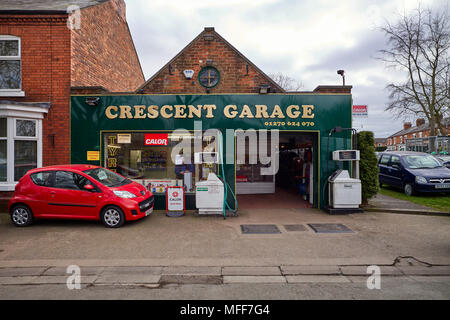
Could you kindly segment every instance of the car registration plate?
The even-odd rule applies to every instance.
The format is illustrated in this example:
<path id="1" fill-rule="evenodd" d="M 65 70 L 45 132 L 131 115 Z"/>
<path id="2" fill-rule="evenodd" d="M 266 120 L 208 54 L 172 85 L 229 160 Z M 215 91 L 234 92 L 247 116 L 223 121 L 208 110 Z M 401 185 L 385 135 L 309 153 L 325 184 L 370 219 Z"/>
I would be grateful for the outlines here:
<path id="1" fill-rule="evenodd" d="M 438 184 L 434 186 L 436 187 L 434 188 L 439 189 L 445 189 L 450 188 L 450 184 Z"/>
<path id="2" fill-rule="evenodd" d="M 153 211 L 153 207 L 151 208 L 146 211 L 145 212 L 145 216 L 146 216 L 150 215 Z"/>

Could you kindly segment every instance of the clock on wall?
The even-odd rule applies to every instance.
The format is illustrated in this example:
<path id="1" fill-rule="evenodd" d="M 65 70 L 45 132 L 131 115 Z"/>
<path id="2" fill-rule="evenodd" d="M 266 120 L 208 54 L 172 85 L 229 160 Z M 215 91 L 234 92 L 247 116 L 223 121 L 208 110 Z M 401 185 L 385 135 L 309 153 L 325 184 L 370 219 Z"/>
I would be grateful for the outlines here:
<path id="1" fill-rule="evenodd" d="M 199 81 L 201 85 L 207 88 L 211 88 L 216 86 L 219 83 L 220 79 L 220 75 L 219 71 L 215 68 L 210 66 L 202 69 L 199 73 Z"/>

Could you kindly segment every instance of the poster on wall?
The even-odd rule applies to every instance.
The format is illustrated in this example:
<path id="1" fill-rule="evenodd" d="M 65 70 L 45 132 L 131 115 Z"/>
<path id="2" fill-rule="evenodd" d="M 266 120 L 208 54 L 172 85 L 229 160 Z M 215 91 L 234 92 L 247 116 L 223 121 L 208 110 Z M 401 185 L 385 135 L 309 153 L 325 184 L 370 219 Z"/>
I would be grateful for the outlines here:
<path id="1" fill-rule="evenodd" d="M 183 216 L 185 213 L 185 191 L 183 187 L 179 186 L 170 186 L 166 188 L 166 215 L 172 217 L 179 216 Z"/>

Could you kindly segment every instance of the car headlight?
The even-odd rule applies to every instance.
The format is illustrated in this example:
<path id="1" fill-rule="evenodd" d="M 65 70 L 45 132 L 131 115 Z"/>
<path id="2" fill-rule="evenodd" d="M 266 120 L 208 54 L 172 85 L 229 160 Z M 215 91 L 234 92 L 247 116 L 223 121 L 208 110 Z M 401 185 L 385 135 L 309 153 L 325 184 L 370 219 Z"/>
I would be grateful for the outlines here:
<path id="1" fill-rule="evenodd" d="M 415 178 L 415 182 L 421 184 L 426 184 L 427 182 L 426 178 L 420 176 L 416 176 Z"/>
<path id="2" fill-rule="evenodd" d="M 133 194 L 127 191 L 113 191 L 115 195 L 121 198 L 134 198 L 137 197 Z"/>

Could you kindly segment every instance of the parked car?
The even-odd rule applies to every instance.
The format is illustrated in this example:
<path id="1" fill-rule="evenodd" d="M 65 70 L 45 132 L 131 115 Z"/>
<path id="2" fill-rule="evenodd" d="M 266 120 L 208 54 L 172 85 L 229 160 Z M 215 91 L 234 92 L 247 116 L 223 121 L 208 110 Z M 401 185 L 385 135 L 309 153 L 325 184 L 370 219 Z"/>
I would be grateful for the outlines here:
<path id="1" fill-rule="evenodd" d="M 450 155 L 437 155 L 435 156 L 442 164 L 442 165 L 450 169 Z"/>
<path id="2" fill-rule="evenodd" d="M 101 220 L 106 227 L 116 228 L 122 226 L 125 221 L 137 220 L 149 215 L 153 211 L 154 203 L 154 195 L 143 186 L 107 169 L 98 166 L 86 165 L 63 165 L 34 169 L 27 172 L 25 176 L 21 178 L 15 188 L 14 197 L 8 202 L 8 207 L 13 223 L 17 226 L 22 227 L 30 225 L 36 219 L 52 218 L 67 219 Z"/>
<path id="3" fill-rule="evenodd" d="M 450 170 L 445 167 L 433 156 L 425 153 L 402 151 L 383 152 L 378 162 L 379 172 L 379 180 L 380 186 L 384 184 L 400 188 L 404 191 L 406 195 L 412 195 L 417 192 L 429 193 L 436 192 L 441 192 L 450 193 Z"/>

